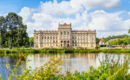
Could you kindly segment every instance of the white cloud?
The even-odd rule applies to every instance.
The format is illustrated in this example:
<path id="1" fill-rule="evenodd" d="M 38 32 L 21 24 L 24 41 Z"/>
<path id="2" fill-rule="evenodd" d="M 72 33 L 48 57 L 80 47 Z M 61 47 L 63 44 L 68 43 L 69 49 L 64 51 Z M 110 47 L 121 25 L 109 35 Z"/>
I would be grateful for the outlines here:
<path id="1" fill-rule="evenodd" d="M 106 32 L 108 31 L 103 32 L 105 31 L 97 31 L 97 35 L 100 39 L 101 38 L 107 37 L 113 35 L 118 35 L 127 34 L 127 32 L 125 31 L 113 31 L 115 32 L 111 31 L 113 32 L 110 31 Z"/>
<path id="2" fill-rule="evenodd" d="M 82 6 L 86 8 L 86 9 L 97 8 L 115 8 L 119 7 L 120 0 L 81 0 L 83 1 L 79 0 L 71 0 L 71 3 L 73 7 L 78 7 Z"/>
<path id="3" fill-rule="evenodd" d="M 128 12 L 129 17 L 130 16 L 130 12 Z"/>
<path id="4" fill-rule="evenodd" d="M 82 2 L 79 0 L 71 0 L 70 2 L 68 1 L 63 1 L 60 3 L 55 2 L 57 1 L 51 2 L 47 2 L 45 3 L 41 2 L 40 7 L 37 9 L 33 9 L 26 7 L 22 8 L 20 12 L 19 13 L 23 18 L 24 23 L 28 25 L 28 32 L 30 36 L 33 36 L 33 33 L 34 29 L 39 30 L 44 30 L 42 29 L 48 30 L 57 29 L 59 23 L 65 23 L 63 22 L 72 23 L 73 30 L 74 29 L 82 30 L 87 29 L 96 29 L 98 33 L 98 37 L 101 37 L 100 33 L 106 33 L 103 31 L 108 31 L 106 32 L 107 34 L 105 35 L 110 35 L 108 34 L 109 32 L 113 35 L 114 34 L 119 34 L 120 31 L 122 31 L 122 33 L 126 33 L 124 32 L 129 28 L 130 23 L 130 19 L 124 20 L 120 17 L 120 14 L 122 14 L 122 11 L 119 12 L 109 13 L 103 10 L 96 10 L 92 12 L 87 12 L 89 11 L 88 9 L 99 7 L 97 8 L 113 8 L 117 7 L 120 0 L 83 0 Z M 102 6 L 99 6 L 100 5 Z M 85 8 L 87 9 L 84 9 Z"/>
<path id="5" fill-rule="evenodd" d="M 23 7 L 19 13 L 19 16 L 20 14 L 23 18 L 24 23 L 25 22 L 29 20 L 29 18 L 32 18 L 30 17 L 32 13 L 32 10 L 31 9 L 27 7 Z"/>
<path id="6" fill-rule="evenodd" d="M 102 10 L 98 10 L 92 13 L 91 14 L 92 20 L 89 24 L 88 26 L 94 28 L 98 30 L 109 30 L 113 29 L 113 30 L 117 29 L 121 29 L 122 28 L 121 25 L 122 20 L 121 19 L 119 16 L 121 13 L 122 12 L 112 13 L 108 13 Z"/>
<path id="7" fill-rule="evenodd" d="M 41 11 L 44 13 L 54 16 L 64 16 L 68 15 L 66 16 L 71 15 L 81 10 L 78 10 L 82 8 L 73 8 L 70 3 L 71 2 L 63 1 L 61 3 L 57 3 L 57 1 L 54 1 L 54 4 L 53 2 L 49 2 L 45 3 L 41 2 L 40 8 L 40 12 Z"/>

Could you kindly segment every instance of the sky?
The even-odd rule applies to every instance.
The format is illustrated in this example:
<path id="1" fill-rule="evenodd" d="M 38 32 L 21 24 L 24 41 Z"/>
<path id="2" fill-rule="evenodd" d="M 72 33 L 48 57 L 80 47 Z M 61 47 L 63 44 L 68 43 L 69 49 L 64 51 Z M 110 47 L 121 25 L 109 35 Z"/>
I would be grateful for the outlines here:
<path id="1" fill-rule="evenodd" d="M 35 30 L 57 30 L 58 26 L 58 24 L 69 23 L 73 24 L 72 25 L 72 29 L 75 30 L 96 30 L 97 32 L 97 37 L 101 38 L 113 35 L 127 34 L 128 30 L 130 27 L 130 0 L 0 0 L 0 16 L 5 16 L 10 12 L 14 12 L 23 17 L 23 23 L 27 25 L 27 31 L 29 35 L 29 36 L 33 36 L 34 29 Z"/>

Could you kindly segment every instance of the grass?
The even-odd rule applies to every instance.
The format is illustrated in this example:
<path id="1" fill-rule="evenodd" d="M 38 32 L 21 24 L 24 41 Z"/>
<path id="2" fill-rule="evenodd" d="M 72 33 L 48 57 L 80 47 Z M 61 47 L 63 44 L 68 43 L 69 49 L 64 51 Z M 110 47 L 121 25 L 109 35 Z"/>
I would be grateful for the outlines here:
<path id="1" fill-rule="evenodd" d="M 106 53 L 128 53 L 129 54 L 130 53 L 130 49 L 115 49 L 117 48 L 113 49 L 31 49 L 33 48 L 27 49 L 22 48 L 19 48 L 15 49 L 0 49 L 0 55 L 16 54 L 21 53 L 29 53 L 34 54 L 38 53 L 47 54 L 47 53 L 52 54 L 60 53 L 61 55 L 61 53 L 63 54 L 66 53 L 64 54 L 71 53 L 97 53 L 101 52 Z"/>

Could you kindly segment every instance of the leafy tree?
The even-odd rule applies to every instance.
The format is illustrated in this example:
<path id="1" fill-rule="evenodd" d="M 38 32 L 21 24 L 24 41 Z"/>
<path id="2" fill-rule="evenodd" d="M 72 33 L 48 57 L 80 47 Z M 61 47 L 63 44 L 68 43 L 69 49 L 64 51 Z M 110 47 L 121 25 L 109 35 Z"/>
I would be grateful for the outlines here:
<path id="1" fill-rule="evenodd" d="M 34 44 L 34 37 L 30 37 L 29 40 L 29 45 L 31 48 Z"/>
<path id="2" fill-rule="evenodd" d="M 99 44 L 100 39 L 98 38 L 96 38 L 96 44 Z"/>
<path id="3" fill-rule="evenodd" d="M 4 41 L 4 38 L 6 34 L 5 35 L 6 31 L 6 27 L 7 29 L 5 22 L 5 18 L 1 16 L 0 17 L 0 46 L 1 48 Z"/>
<path id="4" fill-rule="evenodd" d="M 23 18 L 15 13 L 7 13 L 9 14 L 5 17 L 0 17 L 0 45 L 3 47 L 8 47 L 12 48 L 13 47 L 17 47 L 28 46 L 29 42 L 29 38 L 27 32 L 26 33 L 27 29 L 27 26 L 23 24 L 22 19 Z"/>
<path id="5" fill-rule="evenodd" d="M 109 45 L 125 45 L 130 44 L 130 37 L 126 37 L 118 39 L 111 41 L 109 41 Z"/>
<path id="6" fill-rule="evenodd" d="M 128 33 L 130 33 L 130 29 L 129 28 Z"/>
<path id="7" fill-rule="evenodd" d="M 125 35 L 121 35 L 109 36 L 105 38 L 104 39 L 105 42 L 110 41 L 108 40 L 120 38 L 129 37 L 128 35 L 124 34 Z"/>

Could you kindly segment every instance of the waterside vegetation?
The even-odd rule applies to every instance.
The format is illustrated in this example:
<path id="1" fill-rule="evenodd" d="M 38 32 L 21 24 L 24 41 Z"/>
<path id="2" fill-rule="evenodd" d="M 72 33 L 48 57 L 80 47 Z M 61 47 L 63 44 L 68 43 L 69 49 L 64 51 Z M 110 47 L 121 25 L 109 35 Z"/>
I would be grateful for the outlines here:
<path id="1" fill-rule="evenodd" d="M 48 53 L 53 54 L 57 53 L 61 54 L 62 52 L 62 54 L 67 53 L 97 53 L 101 52 L 106 53 L 128 53 L 129 54 L 130 53 L 130 49 L 118 49 L 114 48 L 112 49 L 30 49 L 32 48 L 29 49 L 25 48 L 27 49 L 21 48 L 17 48 L 15 49 L 0 49 L 0 55 L 5 54 L 13 54 L 26 53 L 24 54 L 29 53 L 33 53 L 34 54 L 38 53 L 47 54 Z"/>
<path id="2" fill-rule="evenodd" d="M 100 63 L 101 65 L 97 68 L 95 69 L 94 67 L 90 67 L 89 71 L 87 72 L 75 72 L 73 73 L 69 72 L 61 73 L 61 69 L 60 65 L 64 62 L 59 59 L 51 58 L 50 57 L 50 61 L 48 62 L 43 66 L 34 70 L 30 70 L 31 66 L 28 70 L 28 68 L 23 68 L 21 65 L 20 68 L 23 69 L 23 71 L 22 73 L 18 73 L 18 66 L 21 62 L 21 58 L 18 62 L 14 68 L 15 69 L 11 69 L 9 65 L 7 65 L 7 69 L 9 69 L 12 73 L 13 74 L 9 74 L 11 75 L 7 77 L 7 80 L 130 80 L 130 73 L 128 73 L 129 68 L 129 64 L 128 60 L 125 60 L 124 63 L 119 63 L 119 60 L 117 61 L 107 59 L 104 61 L 102 62 L 101 60 Z M 2 80 L 2 76 L 0 79 Z"/>

